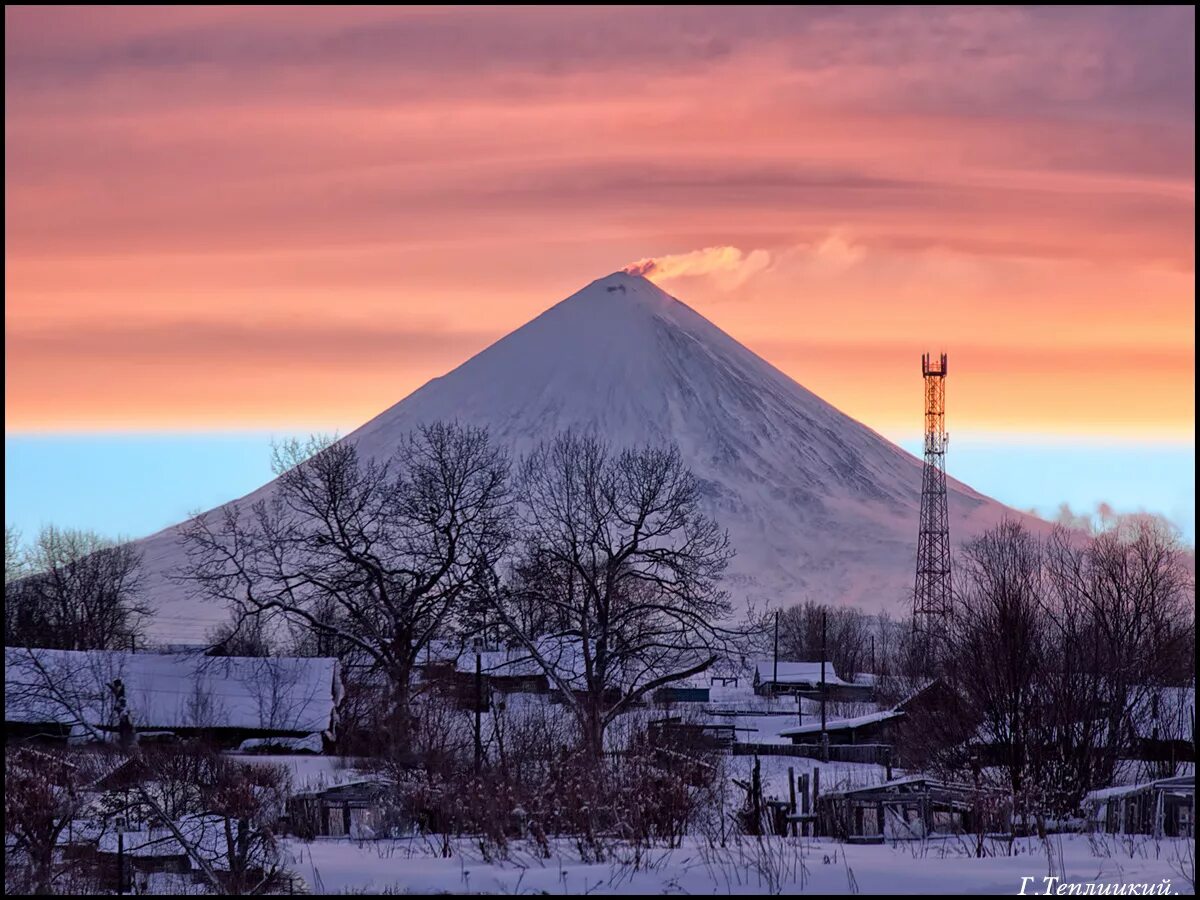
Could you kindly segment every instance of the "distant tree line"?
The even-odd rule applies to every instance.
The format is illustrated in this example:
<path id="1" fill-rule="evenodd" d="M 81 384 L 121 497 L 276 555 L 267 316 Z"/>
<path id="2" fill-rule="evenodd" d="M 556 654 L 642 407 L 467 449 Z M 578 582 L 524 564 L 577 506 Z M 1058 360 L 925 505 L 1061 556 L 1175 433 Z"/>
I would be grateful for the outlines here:
<path id="1" fill-rule="evenodd" d="M 6 646 L 28 646 L 73 650 L 133 648 L 142 637 L 146 621 L 152 613 L 142 591 L 141 554 L 130 544 L 110 541 L 90 531 L 43 527 L 28 547 L 23 547 L 18 532 L 6 526 L 4 615 Z"/>

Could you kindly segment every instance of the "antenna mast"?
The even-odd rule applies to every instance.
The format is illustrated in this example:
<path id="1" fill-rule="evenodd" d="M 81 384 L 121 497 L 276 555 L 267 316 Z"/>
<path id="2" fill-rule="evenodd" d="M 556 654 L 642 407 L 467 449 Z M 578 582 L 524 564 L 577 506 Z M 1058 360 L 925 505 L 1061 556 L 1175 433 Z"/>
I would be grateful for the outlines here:
<path id="1" fill-rule="evenodd" d="M 924 463 L 916 573 L 913 606 L 914 629 L 929 639 L 944 635 L 951 609 L 950 545 L 946 489 L 945 460 L 948 436 L 945 430 L 945 380 L 947 373 L 947 356 L 944 352 L 937 360 L 930 354 L 922 354 L 922 374 L 924 379 L 925 415 Z"/>

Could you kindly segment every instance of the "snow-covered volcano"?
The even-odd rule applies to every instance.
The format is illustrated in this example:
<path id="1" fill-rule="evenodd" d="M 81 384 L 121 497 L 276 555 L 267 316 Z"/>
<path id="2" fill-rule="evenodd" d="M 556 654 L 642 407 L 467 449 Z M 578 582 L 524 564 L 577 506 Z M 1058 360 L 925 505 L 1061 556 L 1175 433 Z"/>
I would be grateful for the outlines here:
<path id="1" fill-rule="evenodd" d="M 357 443 L 363 456 L 387 456 L 402 436 L 419 424 L 445 418 L 484 426 L 516 456 L 556 431 L 571 427 L 593 430 L 616 445 L 676 442 L 686 462 L 704 482 L 709 510 L 728 531 L 737 553 L 726 580 L 736 605 L 789 603 L 809 598 L 904 612 L 913 581 L 922 463 L 869 428 L 835 409 L 645 278 L 617 272 L 592 283 L 443 376 L 428 383 L 345 438 Z M 166 577 L 184 558 L 174 527 L 142 540 L 151 599 L 157 610 L 151 628 L 154 638 L 167 641 L 198 641 L 225 610 L 187 599 L 186 590 Z M 978 531 L 1012 510 L 950 479 L 949 502 L 952 534 L 957 541 Z M 272 490 L 269 483 L 247 500 Z"/>

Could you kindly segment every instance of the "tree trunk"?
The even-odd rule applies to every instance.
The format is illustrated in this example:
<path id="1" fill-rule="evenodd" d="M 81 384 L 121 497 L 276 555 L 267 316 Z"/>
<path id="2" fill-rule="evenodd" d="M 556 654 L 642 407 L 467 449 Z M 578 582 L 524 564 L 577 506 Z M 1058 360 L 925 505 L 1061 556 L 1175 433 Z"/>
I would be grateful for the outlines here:
<path id="1" fill-rule="evenodd" d="M 54 845 L 52 842 L 47 848 L 39 848 L 34 857 L 34 894 L 39 895 L 50 895 L 54 894 L 53 885 L 53 861 Z"/>
<path id="2" fill-rule="evenodd" d="M 246 818 L 240 818 L 237 823 L 235 859 L 231 860 L 231 874 L 234 882 L 231 886 L 231 892 L 240 895 L 244 893 L 249 882 L 248 876 L 250 851 L 249 846 L 251 834 L 251 824 Z"/>
<path id="3" fill-rule="evenodd" d="M 602 769 L 604 728 L 603 717 L 603 700 L 602 695 L 596 691 L 589 691 L 589 695 L 586 703 L 583 739 L 584 750 L 595 766 L 598 772 Z"/>
<path id="4" fill-rule="evenodd" d="M 388 725 L 390 747 L 396 759 L 404 764 L 410 761 L 414 751 L 414 720 L 411 703 L 411 668 L 405 665 L 394 666 L 391 673 L 392 691 L 390 718 Z"/>

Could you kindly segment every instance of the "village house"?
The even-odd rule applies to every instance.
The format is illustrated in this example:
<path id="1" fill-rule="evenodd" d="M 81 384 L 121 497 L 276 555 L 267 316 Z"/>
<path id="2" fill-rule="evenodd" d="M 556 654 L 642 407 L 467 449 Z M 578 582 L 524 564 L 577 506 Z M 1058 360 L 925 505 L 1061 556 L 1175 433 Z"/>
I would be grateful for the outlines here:
<path id="1" fill-rule="evenodd" d="M 333 741 L 337 726 L 337 708 L 342 691 L 337 660 L 329 658 L 210 657 L 198 652 L 148 653 L 5 648 L 5 721 L 7 741 L 87 741 L 100 737 L 118 741 L 202 738 L 219 747 L 232 748 L 256 741 L 313 750 Z"/>
<path id="2" fill-rule="evenodd" d="M 831 662 L 826 662 L 823 667 L 822 662 L 759 660 L 754 665 L 753 686 L 755 693 L 765 697 L 783 694 L 799 694 L 804 697 L 819 699 L 823 696 L 829 701 L 870 701 L 874 694 L 874 687 L 868 683 L 854 683 L 845 681 L 838 676 Z"/>
<path id="3" fill-rule="evenodd" d="M 807 744 L 821 742 L 827 734 L 829 744 L 880 744 L 895 745 L 895 725 L 905 714 L 896 710 L 883 710 L 861 716 L 826 721 L 823 725 L 819 718 L 808 723 L 779 731 L 780 735 L 789 738 L 793 744 Z"/>

